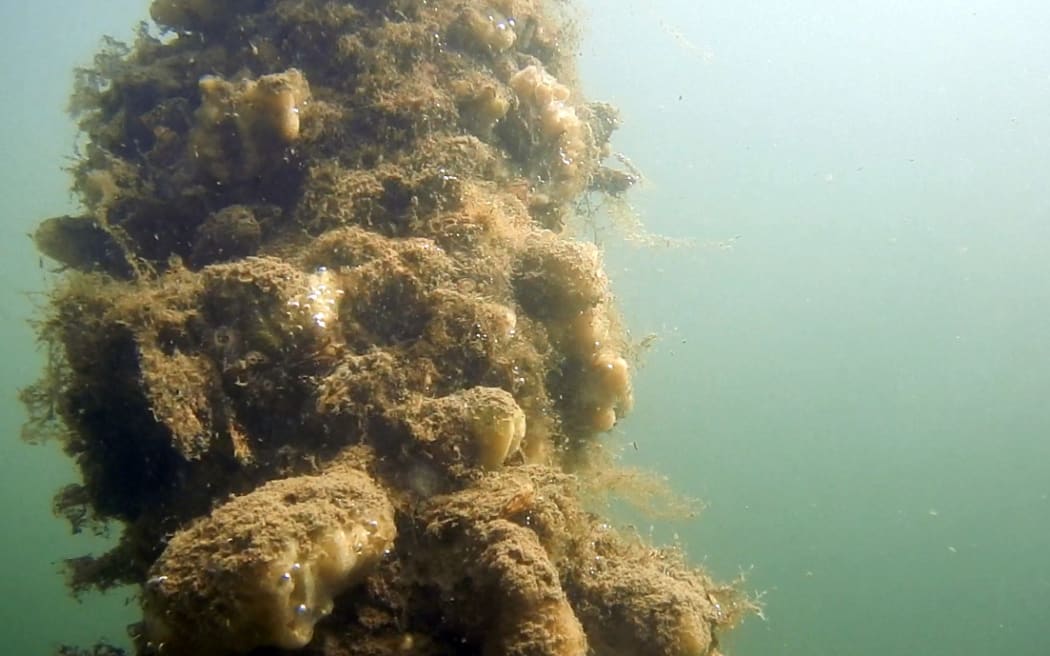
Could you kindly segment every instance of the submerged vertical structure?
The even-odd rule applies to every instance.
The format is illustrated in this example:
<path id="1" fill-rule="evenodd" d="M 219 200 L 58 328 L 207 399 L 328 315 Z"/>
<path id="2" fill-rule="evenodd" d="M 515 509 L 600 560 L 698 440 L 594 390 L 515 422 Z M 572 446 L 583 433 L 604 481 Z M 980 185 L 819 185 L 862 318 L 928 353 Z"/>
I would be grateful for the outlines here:
<path id="1" fill-rule="evenodd" d="M 40 250 L 64 266 L 39 329 L 51 356 L 44 379 L 23 394 L 31 411 L 30 435 L 58 434 L 84 478 L 56 495 L 55 507 L 79 529 L 90 522 L 120 521 L 125 529 L 112 552 L 69 562 L 73 590 L 139 585 L 143 620 L 132 629 L 137 654 L 222 656 L 236 654 L 708 655 L 718 653 L 718 633 L 748 607 L 745 600 L 684 563 L 680 555 L 620 534 L 582 507 L 578 474 L 609 463 L 589 456 L 632 401 L 626 347 L 597 249 L 568 236 L 562 227 L 585 195 L 622 192 L 627 177 L 603 166 L 617 118 L 610 106 L 584 101 L 574 83 L 572 23 L 563 7 L 535 0 L 154 0 L 150 11 L 161 32 L 143 30 L 131 48 L 111 42 L 79 76 L 72 106 L 86 139 L 72 175 L 85 212 L 43 221 L 34 236 Z"/>

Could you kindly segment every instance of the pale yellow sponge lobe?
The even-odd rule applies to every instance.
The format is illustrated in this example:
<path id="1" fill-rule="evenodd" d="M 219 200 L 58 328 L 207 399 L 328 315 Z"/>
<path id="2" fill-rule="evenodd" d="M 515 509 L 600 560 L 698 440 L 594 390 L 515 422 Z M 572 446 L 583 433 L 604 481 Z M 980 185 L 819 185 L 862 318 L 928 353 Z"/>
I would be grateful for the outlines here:
<path id="1" fill-rule="evenodd" d="M 513 46 L 516 40 L 515 22 L 493 8 L 489 8 L 484 11 L 471 7 L 466 7 L 461 16 L 461 20 L 468 34 L 475 43 L 493 52 L 504 52 Z"/>
<path id="2" fill-rule="evenodd" d="M 526 415 L 509 393 L 497 388 L 475 388 L 470 395 L 470 421 L 474 436 L 477 442 L 477 456 L 479 464 L 486 469 L 500 469 L 510 454 L 518 451 L 526 432 Z"/>
<path id="3" fill-rule="evenodd" d="M 212 75 L 206 75 L 199 80 L 200 105 L 195 113 L 195 121 L 190 137 L 191 156 L 203 173 L 225 183 L 250 178 L 279 157 L 283 149 L 300 139 L 301 111 L 311 98 L 309 84 L 301 71 L 293 68 L 282 72 L 234 82 Z M 236 136 L 239 148 L 230 148 L 230 136 Z"/>
<path id="4" fill-rule="evenodd" d="M 312 640 L 315 623 L 332 612 L 334 598 L 368 575 L 392 545 L 395 537 L 394 512 L 390 501 L 366 474 L 346 467 L 327 471 L 322 476 L 304 476 L 270 482 L 217 508 L 210 515 L 176 534 L 154 565 L 144 589 L 144 633 L 152 648 L 171 656 L 239 653 L 265 646 L 292 649 L 303 647 Z"/>
<path id="5" fill-rule="evenodd" d="M 429 454 L 429 458 L 451 465 L 467 464 L 489 470 L 500 470 L 511 458 L 520 452 L 528 427 L 527 415 L 512 394 L 501 388 L 478 386 L 439 398 L 420 398 L 403 406 L 398 413 L 405 428 Z M 511 325 L 513 314 L 508 312 L 506 325 Z"/>
<path id="6" fill-rule="evenodd" d="M 592 359 L 588 380 L 590 384 L 589 394 L 593 404 L 594 412 L 592 420 L 592 428 L 600 432 L 610 430 L 616 422 L 618 413 L 623 414 L 630 410 L 633 403 L 629 369 L 626 359 L 609 349 L 601 349 Z"/>
<path id="7" fill-rule="evenodd" d="M 238 101 L 237 121 L 242 134 L 261 141 L 271 141 L 283 145 L 289 144 L 298 139 L 300 131 L 300 107 L 310 99 L 309 87 L 302 73 L 297 69 L 290 69 L 282 73 L 264 76 L 244 83 Z"/>
<path id="8" fill-rule="evenodd" d="M 539 65 L 532 64 L 514 73 L 508 81 L 521 103 L 528 108 L 532 119 L 538 126 L 540 134 L 554 145 L 551 169 L 555 174 L 556 180 L 553 191 L 561 200 L 567 199 L 582 191 L 585 181 L 580 161 L 588 157 L 589 128 L 570 102 L 571 89 L 561 82 Z"/>

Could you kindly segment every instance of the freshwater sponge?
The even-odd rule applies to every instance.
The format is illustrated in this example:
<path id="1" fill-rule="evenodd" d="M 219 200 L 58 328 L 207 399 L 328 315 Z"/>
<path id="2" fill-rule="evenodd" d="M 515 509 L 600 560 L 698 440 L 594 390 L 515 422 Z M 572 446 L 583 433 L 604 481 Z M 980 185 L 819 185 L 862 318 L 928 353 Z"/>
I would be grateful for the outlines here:
<path id="1" fill-rule="evenodd" d="M 318 476 L 303 476 L 273 481 L 220 506 L 209 516 L 175 535 L 151 569 L 144 596 L 144 638 L 160 653 L 216 654 L 247 651 L 260 645 L 291 649 L 302 647 L 312 639 L 315 623 L 333 610 L 333 598 L 361 579 L 376 565 L 395 538 L 393 508 L 383 492 L 365 474 L 348 468 L 336 468 Z"/>
<path id="2" fill-rule="evenodd" d="M 285 147 L 300 137 L 300 109 L 310 98 L 309 86 L 302 73 L 294 68 L 284 72 L 241 81 L 235 84 L 213 75 L 203 76 L 198 83 L 202 103 L 195 113 L 195 125 L 191 133 L 190 154 L 197 162 L 202 172 L 225 184 L 236 178 L 249 178 L 257 173 Z"/>

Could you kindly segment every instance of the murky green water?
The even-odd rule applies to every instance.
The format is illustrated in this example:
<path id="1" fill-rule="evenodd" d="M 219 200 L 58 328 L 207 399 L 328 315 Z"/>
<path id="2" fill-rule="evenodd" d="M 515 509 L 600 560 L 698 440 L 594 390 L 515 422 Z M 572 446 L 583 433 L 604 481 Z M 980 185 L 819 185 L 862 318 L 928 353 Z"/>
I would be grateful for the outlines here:
<path id="1" fill-rule="evenodd" d="M 634 332 L 660 335 L 636 378 L 636 413 L 620 427 L 628 459 L 670 475 L 677 490 L 703 498 L 709 507 L 697 522 L 655 529 L 658 536 L 677 532 L 691 554 L 725 579 L 747 570 L 747 587 L 765 593 L 766 621 L 752 618 L 729 640 L 729 654 L 753 655 L 1050 653 L 1045 599 L 1050 595 L 1050 406 L 1043 399 L 1050 386 L 1050 197 L 1045 180 L 1050 169 L 1050 10 L 1036 2 L 625 2 L 589 2 L 581 75 L 589 95 L 621 106 L 626 124 L 615 141 L 648 178 L 634 199 L 652 231 L 696 241 L 689 249 L 642 249 L 625 246 L 607 233 L 608 264 Z M 44 1 L 0 8 L 7 118 L 0 130 L 4 154 L 0 169 L 3 353 L 0 458 L 4 578 L 5 654 L 44 654 L 57 642 L 119 637 L 134 614 L 121 593 L 79 605 L 66 597 L 54 562 L 101 547 L 93 537 L 68 537 L 66 526 L 50 516 L 50 494 L 75 475 L 55 446 L 30 448 L 17 441 L 22 415 L 13 391 L 32 380 L 40 364 L 25 318 L 46 277 L 25 236 L 37 218 L 73 210 L 61 166 L 73 149 L 74 131 L 62 112 L 74 64 L 88 62 L 102 32 L 125 37 L 147 9 L 145 0 L 68 3 Z"/>

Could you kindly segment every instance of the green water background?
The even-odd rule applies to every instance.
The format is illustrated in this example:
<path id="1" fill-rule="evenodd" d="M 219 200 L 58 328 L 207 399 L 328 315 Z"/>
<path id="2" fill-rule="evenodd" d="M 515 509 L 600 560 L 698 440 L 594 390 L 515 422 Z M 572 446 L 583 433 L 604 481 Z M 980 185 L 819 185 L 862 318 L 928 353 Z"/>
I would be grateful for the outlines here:
<path id="1" fill-rule="evenodd" d="M 636 412 L 617 429 L 629 460 L 668 475 L 678 491 L 702 498 L 708 507 L 697 521 L 655 528 L 658 538 L 680 537 L 691 556 L 724 579 L 746 570 L 748 589 L 764 592 L 766 621 L 751 618 L 727 642 L 733 656 L 1050 654 L 1050 563 L 1050 403 L 1050 277 L 1050 9 L 1040 2 L 758 1 L 716 2 L 587 0 L 581 74 L 588 96 L 618 104 L 626 121 L 615 142 L 647 175 L 633 200 L 653 232 L 695 240 L 691 248 L 647 249 L 624 246 L 610 230 L 600 234 L 627 320 L 636 335 L 660 335 L 636 375 Z M 59 559 L 101 549 L 104 541 L 69 533 L 50 513 L 50 494 L 76 474 L 55 446 L 29 447 L 17 441 L 23 415 L 13 390 L 32 381 L 41 363 L 25 320 L 46 277 L 25 235 L 37 219 L 74 210 L 62 166 L 73 149 L 75 132 L 63 112 L 75 65 L 88 62 L 104 32 L 126 39 L 147 10 L 145 0 L 73 3 L 44 0 L 0 5 L 6 119 L 0 129 L 0 188 L 4 394 L 0 398 L 0 521 L 4 524 L 0 643 L 7 654 L 44 654 L 58 642 L 120 637 L 135 614 L 122 592 L 78 604 L 67 597 L 55 565 Z"/>

